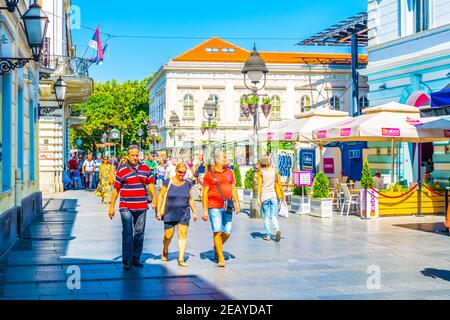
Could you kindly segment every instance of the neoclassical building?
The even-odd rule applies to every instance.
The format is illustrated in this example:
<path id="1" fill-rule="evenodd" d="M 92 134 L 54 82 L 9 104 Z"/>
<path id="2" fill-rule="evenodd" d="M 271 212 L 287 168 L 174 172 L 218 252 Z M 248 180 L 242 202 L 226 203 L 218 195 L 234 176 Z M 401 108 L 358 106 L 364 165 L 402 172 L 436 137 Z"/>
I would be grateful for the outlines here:
<path id="1" fill-rule="evenodd" d="M 444 89 L 450 82 L 450 3 L 445 0 L 370 0 L 368 6 L 369 45 L 367 49 L 369 60 L 367 68 L 359 72 L 367 77 L 370 89 L 368 96 L 371 107 L 391 101 L 395 101 L 425 109 L 430 107 L 430 93 Z M 423 144 L 422 153 L 423 161 L 434 160 L 434 178 L 442 184 L 447 184 L 450 177 L 450 145 L 443 143 L 429 144 Z M 412 144 L 398 144 L 396 158 L 397 164 L 395 173 L 399 180 L 417 181 L 417 151 Z M 387 144 L 379 143 L 369 143 L 370 153 L 369 159 L 372 169 L 390 175 L 390 157 L 387 153 L 389 148 Z"/>
<path id="2" fill-rule="evenodd" d="M 211 140 L 215 142 L 239 142 L 240 146 L 248 146 L 244 153 L 253 154 L 248 151 L 249 137 L 253 131 L 253 118 L 246 118 L 240 108 L 240 102 L 243 96 L 250 93 L 244 84 L 241 71 L 246 60 L 252 52 L 217 37 L 213 37 L 164 64 L 154 76 L 148 86 L 150 119 L 157 122 L 163 141 L 157 149 L 172 149 L 175 141 L 177 148 L 192 148 L 199 150 L 208 139 L 208 132 L 201 133 L 202 122 L 206 121 L 203 112 L 204 103 L 211 95 L 218 104 L 219 109 L 216 117 L 217 131 L 212 133 Z M 261 57 L 265 60 L 269 72 L 265 89 L 258 93 L 272 97 L 272 110 L 269 118 L 261 117 L 261 127 L 267 127 L 282 120 L 293 119 L 296 114 L 321 106 L 327 106 L 334 109 L 348 111 L 351 100 L 351 58 L 349 54 L 334 54 L 291 52 L 260 52 Z M 368 88 L 365 79 L 361 76 L 360 89 L 360 103 L 362 108 L 368 106 L 367 94 Z M 168 134 L 170 130 L 169 118 L 174 110 L 180 119 L 180 126 L 172 137 Z M 360 55 L 360 64 L 365 66 L 368 57 Z"/>

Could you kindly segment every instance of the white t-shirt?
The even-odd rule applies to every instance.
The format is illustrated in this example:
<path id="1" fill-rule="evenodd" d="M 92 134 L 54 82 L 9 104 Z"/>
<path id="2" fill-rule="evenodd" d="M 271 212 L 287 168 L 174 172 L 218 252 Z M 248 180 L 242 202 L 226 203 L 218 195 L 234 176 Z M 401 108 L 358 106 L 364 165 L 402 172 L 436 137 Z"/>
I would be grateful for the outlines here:
<path id="1" fill-rule="evenodd" d="M 95 164 L 93 160 L 90 161 L 86 160 L 85 161 L 83 164 L 83 166 L 85 170 L 85 172 L 94 172 L 95 166 Z"/>

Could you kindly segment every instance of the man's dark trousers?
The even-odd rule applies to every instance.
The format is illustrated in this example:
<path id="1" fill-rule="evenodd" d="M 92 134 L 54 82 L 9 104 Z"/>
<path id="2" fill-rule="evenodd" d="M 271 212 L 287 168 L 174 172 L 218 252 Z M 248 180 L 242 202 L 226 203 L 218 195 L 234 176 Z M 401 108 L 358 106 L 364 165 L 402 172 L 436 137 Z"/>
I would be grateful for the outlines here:
<path id="1" fill-rule="evenodd" d="M 128 209 L 122 208 L 120 210 L 122 222 L 123 231 L 122 232 L 122 258 L 123 264 L 127 266 L 131 266 L 140 262 L 140 258 L 143 250 L 144 235 L 145 229 L 146 215 L 146 211 L 142 211 L 132 212 Z"/>

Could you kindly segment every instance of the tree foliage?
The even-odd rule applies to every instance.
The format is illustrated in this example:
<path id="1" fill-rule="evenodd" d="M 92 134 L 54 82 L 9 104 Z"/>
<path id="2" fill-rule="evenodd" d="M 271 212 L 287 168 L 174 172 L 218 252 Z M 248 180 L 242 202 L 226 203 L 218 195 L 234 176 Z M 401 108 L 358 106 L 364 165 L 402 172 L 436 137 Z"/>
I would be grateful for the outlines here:
<path id="1" fill-rule="evenodd" d="M 71 129 L 71 144 L 75 146 L 75 142 L 79 137 L 83 142 L 82 149 L 91 152 L 96 151 L 96 144 L 101 143 L 102 135 L 110 129 L 115 128 L 121 131 L 123 138 L 123 146 L 126 147 L 131 144 L 138 143 L 137 131 L 140 127 L 146 132 L 142 117 L 148 118 L 148 94 L 146 87 L 151 78 L 147 78 L 141 81 L 127 81 L 123 83 L 119 83 L 115 80 L 95 84 L 95 88 L 93 93 L 86 103 L 77 105 L 72 108 L 73 112 L 77 112 L 87 117 L 86 121 L 82 126 Z M 146 143 L 146 137 L 144 136 L 142 142 Z"/>
<path id="2" fill-rule="evenodd" d="M 239 165 L 238 165 L 236 161 L 234 164 L 234 168 L 235 180 L 236 186 L 237 188 L 241 188 L 242 186 L 242 177 Z"/>
<path id="3" fill-rule="evenodd" d="M 253 189 L 254 170 L 253 168 L 252 168 L 250 168 L 246 173 L 245 177 L 244 186 L 245 189 L 249 190 Z"/>
<path id="4" fill-rule="evenodd" d="M 369 164 L 367 160 L 365 160 L 363 166 L 361 182 L 361 187 L 364 189 L 369 189 L 375 186 L 374 181 L 369 165 Z"/>

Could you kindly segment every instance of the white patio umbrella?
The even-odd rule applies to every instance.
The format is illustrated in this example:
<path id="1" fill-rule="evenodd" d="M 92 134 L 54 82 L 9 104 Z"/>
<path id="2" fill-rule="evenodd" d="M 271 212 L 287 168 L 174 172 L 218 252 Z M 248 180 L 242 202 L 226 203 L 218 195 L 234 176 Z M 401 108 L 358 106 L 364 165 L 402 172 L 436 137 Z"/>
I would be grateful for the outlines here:
<path id="1" fill-rule="evenodd" d="M 417 126 L 430 120 L 420 117 L 420 110 L 415 107 L 394 102 L 390 102 L 380 106 L 365 109 L 363 115 L 315 130 L 313 136 L 320 141 L 366 141 L 391 142 L 392 156 L 392 182 L 394 179 L 394 142 L 411 142 L 420 143 L 450 140 L 446 131 L 437 129 L 419 130 Z"/>
<path id="2" fill-rule="evenodd" d="M 423 120 L 427 120 L 426 123 L 416 126 L 419 130 L 419 131 L 423 129 L 428 130 L 432 129 L 439 130 L 447 130 L 450 134 L 450 116 L 444 116 L 440 117 L 434 117 L 426 118 Z M 450 135 L 449 133 L 449 137 L 450 139 Z"/>

